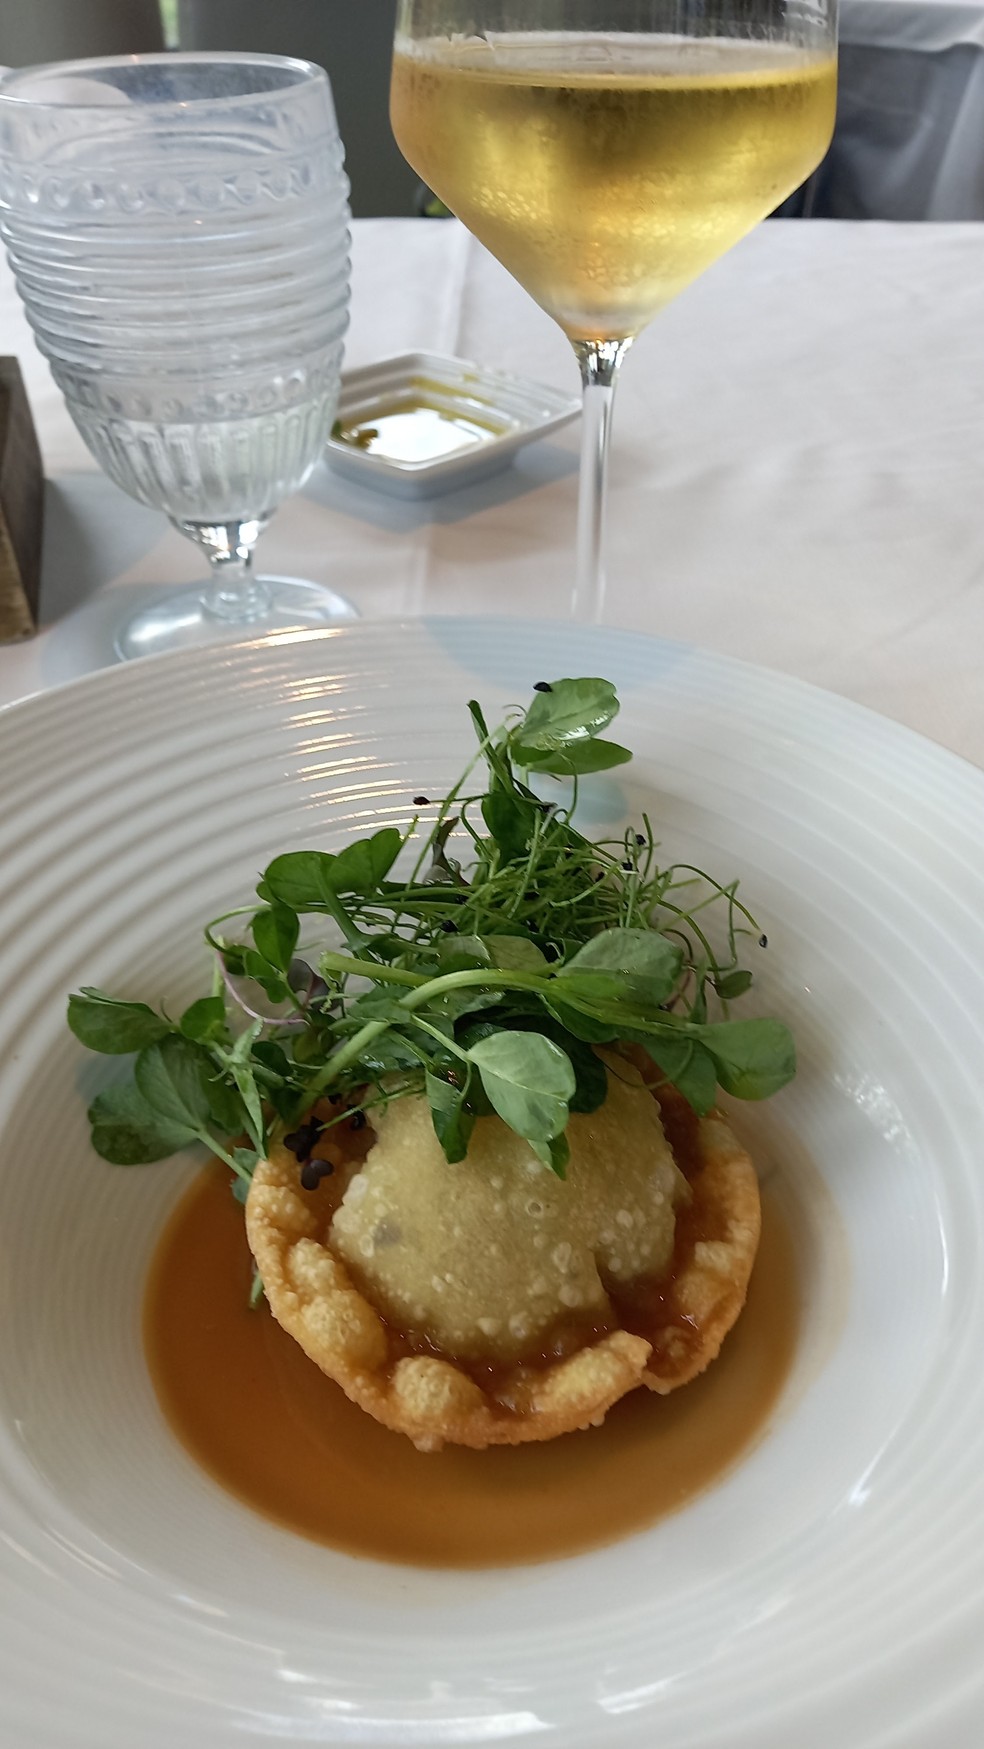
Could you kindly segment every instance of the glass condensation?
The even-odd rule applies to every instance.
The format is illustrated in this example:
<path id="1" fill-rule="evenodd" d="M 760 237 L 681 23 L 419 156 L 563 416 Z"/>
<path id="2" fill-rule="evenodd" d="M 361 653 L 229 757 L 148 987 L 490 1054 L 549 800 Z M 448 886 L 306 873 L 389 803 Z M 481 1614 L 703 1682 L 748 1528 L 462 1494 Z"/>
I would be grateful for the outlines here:
<path id="1" fill-rule="evenodd" d="M 0 228 L 32 329 L 85 443 L 106 473 L 130 496 L 162 510 L 225 571 L 211 609 L 222 618 L 260 620 L 267 612 L 262 590 L 247 572 L 251 545 L 278 504 L 302 485 L 322 453 L 337 407 L 349 294 L 348 189 L 328 81 L 319 68 L 274 57 L 179 55 L 69 64 L 9 74 L 0 84 Z"/>

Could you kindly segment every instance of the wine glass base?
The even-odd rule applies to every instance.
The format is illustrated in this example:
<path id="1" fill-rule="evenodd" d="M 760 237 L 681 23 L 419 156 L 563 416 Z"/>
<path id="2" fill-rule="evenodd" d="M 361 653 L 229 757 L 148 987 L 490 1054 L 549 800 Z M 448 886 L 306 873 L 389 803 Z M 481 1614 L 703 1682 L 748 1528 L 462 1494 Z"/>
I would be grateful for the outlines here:
<path id="1" fill-rule="evenodd" d="M 289 631 L 329 625 L 358 618 L 358 610 L 344 598 L 325 586 L 294 578 L 265 574 L 259 580 L 269 593 L 269 605 L 263 613 L 252 618 L 227 618 L 212 612 L 207 605 L 208 596 L 205 586 L 176 590 L 161 601 L 133 616 L 120 630 L 115 639 L 115 651 L 121 661 L 170 651 L 247 641 Z"/>

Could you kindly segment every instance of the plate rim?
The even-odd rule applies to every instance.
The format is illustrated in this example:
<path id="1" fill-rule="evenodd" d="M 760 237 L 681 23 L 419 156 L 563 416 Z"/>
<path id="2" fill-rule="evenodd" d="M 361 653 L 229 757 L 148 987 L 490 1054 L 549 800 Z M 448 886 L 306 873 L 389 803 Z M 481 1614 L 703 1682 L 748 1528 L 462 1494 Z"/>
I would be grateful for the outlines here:
<path id="1" fill-rule="evenodd" d="M 260 633 L 233 642 L 199 648 L 159 652 L 126 661 L 118 660 L 50 686 L 39 686 L 23 696 L 0 703 L 0 730 L 26 712 L 53 710 L 55 700 L 80 696 L 91 690 L 122 688 L 139 683 L 134 678 L 152 664 L 155 672 L 221 666 L 300 645 L 370 641 L 381 631 L 411 632 L 414 628 L 445 625 L 463 631 L 485 627 L 520 634 L 547 634 L 574 627 L 581 622 L 534 616 L 450 613 L 414 615 L 395 613 L 278 633 L 274 638 Z M 850 715 L 870 731 L 918 747 L 963 773 L 965 780 L 984 785 L 984 766 L 925 732 L 847 694 L 779 668 L 761 664 L 689 640 L 670 638 L 621 626 L 602 624 L 580 629 L 625 642 L 626 650 L 643 645 L 654 652 L 663 651 L 747 680 L 765 676 L 770 686 L 784 689 L 793 700 L 800 697 L 819 707 Z"/>

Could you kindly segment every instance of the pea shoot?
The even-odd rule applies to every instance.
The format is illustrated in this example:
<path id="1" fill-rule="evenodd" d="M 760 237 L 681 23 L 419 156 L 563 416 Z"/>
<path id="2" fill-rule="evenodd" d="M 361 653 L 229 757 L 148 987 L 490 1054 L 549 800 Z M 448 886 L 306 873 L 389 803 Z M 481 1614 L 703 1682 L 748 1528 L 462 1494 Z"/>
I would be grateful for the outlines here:
<path id="1" fill-rule="evenodd" d="M 257 886 L 257 903 L 209 923 L 204 936 L 215 962 L 212 989 L 177 1017 L 88 987 L 69 997 L 68 1025 L 88 1049 L 134 1058 L 129 1079 L 97 1096 L 89 1112 L 94 1148 L 111 1163 L 142 1165 L 200 1141 L 229 1165 L 240 1197 L 275 1131 L 305 1164 L 317 1138 L 392 1099 L 423 1094 L 448 1161 L 463 1161 L 477 1117 L 495 1112 L 561 1177 L 569 1155 L 565 1134 L 569 1113 L 595 1110 L 606 1098 L 606 1070 L 593 1047 L 625 1041 L 641 1047 L 700 1115 L 711 1109 L 719 1087 L 742 1099 L 762 1099 L 782 1087 L 795 1073 L 794 1041 L 778 1019 L 732 1019 L 729 1008 L 753 983 L 738 954 L 746 939 L 766 941 L 736 891 L 688 865 L 662 866 L 649 817 L 612 840 L 591 842 L 573 825 L 580 778 L 625 764 L 631 753 L 602 735 L 620 709 L 614 687 L 600 678 L 539 682 L 529 707 L 490 730 L 478 703 L 468 705 L 478 744 L 474 759 L 442 802 L 414 797 L 414 807 L 435 809 L 428 828 L 416 812 L 405 832 L 388 826 L 341 849 L 288 852 L 273 859 Z M 321 933 L 317 948 L 299 947 L 313 920 Z M 310 1119 L 313 1106 L 331 1098 L 333 1114 Z"/>

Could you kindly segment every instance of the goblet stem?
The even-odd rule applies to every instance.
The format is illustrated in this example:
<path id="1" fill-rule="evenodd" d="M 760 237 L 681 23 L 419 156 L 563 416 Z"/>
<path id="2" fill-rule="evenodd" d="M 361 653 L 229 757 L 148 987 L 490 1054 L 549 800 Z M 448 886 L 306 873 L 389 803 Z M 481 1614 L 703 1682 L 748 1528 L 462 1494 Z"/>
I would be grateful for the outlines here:
<path id="1" fill-rule="evenodd" d="M 582 439 L 578 509 L 575 587 L 572 602 L 572 618 L 587 623 L 599 623 L 603 616 L 605 589 L 604 558 L 604 536 L 612 411 L 618 370 L 632 337 L 608 341 L 574 341 L 574 350 L 580 366 L 583 394 Z"/>
<path id="2" fill-rule="evenodd" d="M 246 521 L 210 525 L 184 522 L 177 526 L 206 551 L 210 562 L 211 579 L 208 588 L 203 592 L 202 605 L 206 613 L 227 622 L 251 624 L 264 619 L 271 609 L 271 593 L 264 580 L 256 576 L 252 569 L 252 556 L 254 547 L 269 518 L 263 517 Z"/>

